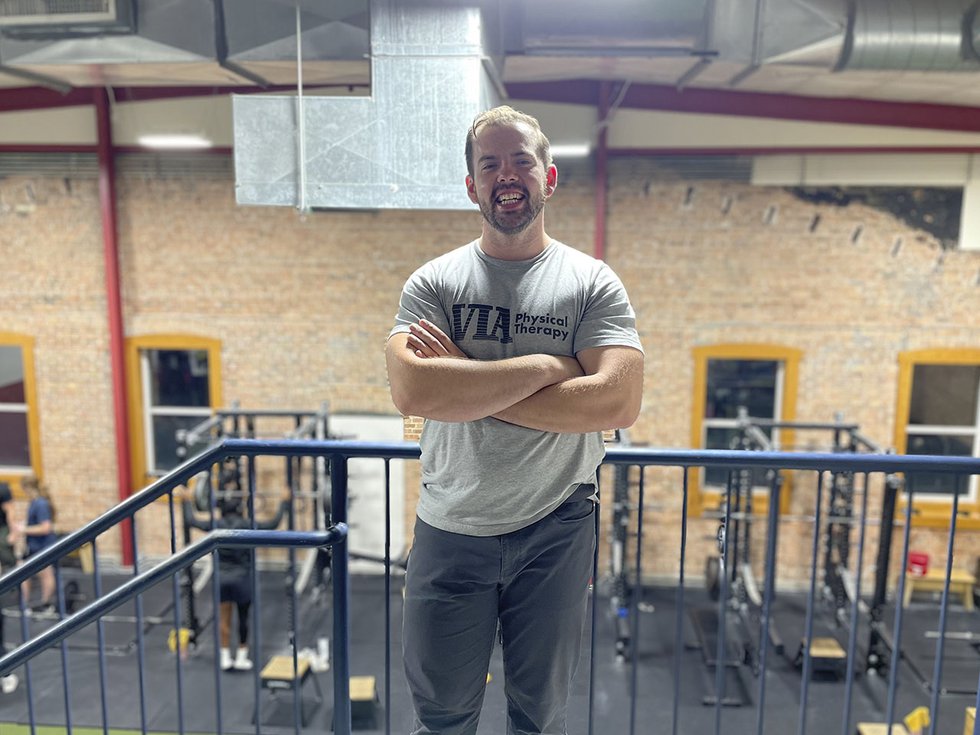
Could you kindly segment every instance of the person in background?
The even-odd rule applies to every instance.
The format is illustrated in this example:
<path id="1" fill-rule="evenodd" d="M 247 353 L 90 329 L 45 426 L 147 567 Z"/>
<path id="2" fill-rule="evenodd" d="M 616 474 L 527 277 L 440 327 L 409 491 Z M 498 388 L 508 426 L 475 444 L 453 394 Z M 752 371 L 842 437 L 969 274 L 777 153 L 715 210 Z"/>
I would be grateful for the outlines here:
<path id="1" fill-rule="evenodd" d="M 0 481 L 0 576 L 12 569 L 16 563 L 16 557 L 14 546 L 16 535 L 12 529 L 12 513 L 13 497 L 9 484 Z M 0 691 L 6 694 L 12 693 L 18 687 L 18 676 L 11 674 L 0 678 Z M 4 620 L 0 614 L 0 655 L 5 654 L 4 627 Z"/>
<path id="2" fill-rule="evenodd" d="M 243 671 L 252 670 L 253 663 L 249 656 L 248 638 L 249 634 L 249 614 L 254 592 L 252 582 L 253 550 L 248 548 L 220 548 L 218 552 L 219 604 L 220 666 L 225 671 L 233 669 Z M 252 521 L 244 514 L 242 493 L 236 480 L 235 462 L 233 458 L 226 462 L 222 475 L 222 489 L 216 502 L 218 512 L 212 524 L 210 515 L 196 514 L 190 497 L 185 494 L 182 504 L 184 521 L 192 527 L 205 531 L 216 529 L 253 529 Z M 254 528 L 264 530 L 276 529 L 289 508 L 290 496 L 287 488 L 275 516 L 265 520 L 257 519 Z M 231 648 L 232 618 L 237 608 L 238 644 L 234 657 Z"/>
<path id="3" fill-rule="evenodd" d="M 29 500 L 25 524 L 14 524 L 17 538 L 23 537 L 27 549 L 21 559 L 25 560 L 54 544 L 58 540 L 54 530 L 56 511 L 47 488 L 34 476 L 28 476 L 20 483 Z M 55 583 L 54 567 L 50 565 L 41 570 L 37 576 L 40 580 L 41 590 L 41 601 L 31 609 L 37 611 L 52 611 L 54 607 Z M 26 604 L 30 597 L 31 578 L 22 583 L 21 591 Z"/>

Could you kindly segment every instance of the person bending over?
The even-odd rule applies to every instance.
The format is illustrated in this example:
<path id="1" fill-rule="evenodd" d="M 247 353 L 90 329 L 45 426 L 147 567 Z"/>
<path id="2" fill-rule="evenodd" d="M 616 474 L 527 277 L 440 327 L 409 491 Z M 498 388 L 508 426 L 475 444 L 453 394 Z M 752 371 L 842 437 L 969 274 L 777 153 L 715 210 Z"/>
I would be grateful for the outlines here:
<path id="1" fill-rule="evenodd" d="M 248 548 L 218 548 L 219 602 L 220 668 L 225 671 L 233 669 L 245 671 L 253 669 L 253 663 L 249 656 L 249 613 L 254 593 L 252 581 L 253 550 Z M 205 531 L 216 529 L 253 529 L 252 522 L 243 511 L 243 500 L 239 492 L 221 493 L 217 501 L 217 514 L 212 525 L 209 515 L 195 513 L 191 499 L 185 496 L 182 505 L 185 522 L 192 527 Z M 270 530 L 278 527 L 289 506 L 289 494 L 287 490 L 274 517 L 265 520 L 257 519 L 255 525 L 257 529 Z M 232 656 L 231 639 L 232 618 L 236 612 L 238 626 L 237 649 Z"/>

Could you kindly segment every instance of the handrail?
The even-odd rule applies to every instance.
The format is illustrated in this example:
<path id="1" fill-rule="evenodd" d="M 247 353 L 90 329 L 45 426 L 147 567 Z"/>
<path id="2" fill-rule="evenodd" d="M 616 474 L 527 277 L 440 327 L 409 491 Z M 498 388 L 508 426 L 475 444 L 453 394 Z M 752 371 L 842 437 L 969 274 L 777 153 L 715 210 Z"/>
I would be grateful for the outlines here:
<path id="1" fill-rule="evenodd" d="M 0 577 L 0 594 L 4 593 L 117 524 L 217 462 L 229 456 L 329 456 L 345 458 L 386 457 L 397 459 L 417 459 L 421 455 L 417 442 L 382 442 L 335 440 L 284 440 L 224 439 L 87 524 Z M 896 473 L 922 471 L 956 474 L 980 474 L 980 458 L 952 456 L 807 452 L 747 452 L 743 450 L 657 449 L 636 447 L 607 447 L 604 463 L 610 464 L 663 465 L 687 467 L 758 468 Z"/>
<path id="2" fill-rule="evenodd" d="M 198 541 L 191 544 L 151 569 L 140 574 L 29 640 L 0 657 L 0 676 L 4 676 L 36 655 L 130 600 L 138 594 L 189 566 L 202 557 L 218 548 L 266 547 L 287 548 L 305 548 L 330 546 L 346 538 L 348 529 L 346 524 L 338 523 L 325 531 L 313 532 L 232 529 L 214 530 Z"/>
<path id="3" fill-rule="evenodd" d="M 0 594 L 8 590 L 57 560 L 103 533 L 173 491 L 178 485 L 189 483 L 194 476 L 229 457 L 246 458 L 265 456 L 326 458 L 330 463 L 330 492 L 333 499 L 330 521 L 336 524 L 325 532 L 234 530 L 215 531 L 145 572 L 135 569 L 136 575 L 111 593 L 96 598 L 92 603 L 0 658 L 0 675 L 5 674 L 131 599 L 167 577 L 172 578 L 198 558 L 222 546 L 240 547 L 260 545 L 307 548 L 335 544 L 333 585 L 335 605 L 333 659 L 335 663 L 334 723 L 336 732 L 350 732 L 341 727 L 349 722 L 348 645 L 347 595 L 348 591 L 346 535 L 348 460 L 358 458 L 380 458 L 389 459 L 416 460 L 421 456 L 418 443 L 301 439 L 224 439 L 183 463 L 174 470 L 0 578 Z M 756 469 L 808 470 L 818 472 L 817 503 L 824 472 L 901 473 L 928 472 L 980 476 L 980 458 L 918 455 L 683 449 L 662 449 L 608 445 L 604 462 L 609 465 L 682 467 L 685 498 L 687 492 L 688 468 L 706 467 Z M 254 481 L 250 480 L 250 492 L 254 492 Z"/>

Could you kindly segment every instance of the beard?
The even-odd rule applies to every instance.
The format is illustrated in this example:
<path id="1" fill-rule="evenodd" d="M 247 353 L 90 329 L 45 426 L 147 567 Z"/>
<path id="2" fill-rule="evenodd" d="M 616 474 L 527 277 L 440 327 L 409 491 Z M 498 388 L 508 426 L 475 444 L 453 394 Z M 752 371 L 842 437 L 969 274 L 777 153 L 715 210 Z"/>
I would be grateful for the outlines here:
<path id="1" fill-rule="evenodd" d="M 545 202 L 545 195 L 543 190 L 533 197 L 526 188 L 521 187 L 521 192 L 523 196 L 521 207 L 511 211 L 501 212 L 495 211 L 495 204 L 500 190 L 506 189 L 513 190 L 512 186 L 499 186 L 494 188 L 493 192 L 488 200 L 480 202 L 480 210 L 486 222 L 497 231 L 505 235 L 516 235 L 524 231 L 537 217 L 543 209 Z"/>

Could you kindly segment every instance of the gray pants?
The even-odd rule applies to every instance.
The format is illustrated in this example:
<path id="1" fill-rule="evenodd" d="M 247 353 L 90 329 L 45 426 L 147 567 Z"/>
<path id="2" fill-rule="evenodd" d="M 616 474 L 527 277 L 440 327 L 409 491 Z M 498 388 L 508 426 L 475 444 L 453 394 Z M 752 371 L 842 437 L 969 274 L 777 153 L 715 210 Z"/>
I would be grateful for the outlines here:
<path id="1" fill-rule="evenodd" d="M 473 735 L 476 731 L 485 690 L 489 662 L 499 619 L 503 647 L 509 735 L 532 733 L 565 734 L 568 691 L 578 661 L 595 546 L 594 505 L 588 497 L 593 486 L 581 486 L 572 497 L 550 515 L 526 528 L 502 536 L 478 537 L 455 534 L 436 529 L 418 519 L 407 572 L 403 632 L 404 665 L 416 712 L 414 735 Z"/>

